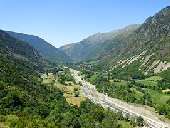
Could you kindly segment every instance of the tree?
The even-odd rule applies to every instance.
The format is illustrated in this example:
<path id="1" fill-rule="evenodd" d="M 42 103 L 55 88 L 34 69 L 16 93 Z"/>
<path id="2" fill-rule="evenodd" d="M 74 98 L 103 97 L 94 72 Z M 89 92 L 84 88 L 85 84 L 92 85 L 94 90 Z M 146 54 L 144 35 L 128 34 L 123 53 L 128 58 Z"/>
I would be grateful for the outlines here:
<path id="1" fill-rule="evenodd" d="M 105 117 L 102 121 L 101 126 L 103 128 L 116 128 L 121 126 L 119 124 L 118 126 L 116 115 L 115 113 L 109 110 L 108 110 L 106 111 L 105 112 Z"/>
<path id="2" fill-rule="evenodd" d="M 166 102 L 166 104 L 170 105 L 170 97 Z"/>
<path id="3" fill-rule="evenodd" d="M 78 91 L 78 88 L 74 88 L 74 91 Z"/>
<path id="4" fill-rule="evenodd" d="M 138 126 L 140 126 L 140 127 L 144 126 L 144 119 L 140 116 L 136 118 Z"/>
<path id="5" fill-rule="evenodd" d="M 79 92 L 75 92 L 75 97 L 79 97 Z"/>

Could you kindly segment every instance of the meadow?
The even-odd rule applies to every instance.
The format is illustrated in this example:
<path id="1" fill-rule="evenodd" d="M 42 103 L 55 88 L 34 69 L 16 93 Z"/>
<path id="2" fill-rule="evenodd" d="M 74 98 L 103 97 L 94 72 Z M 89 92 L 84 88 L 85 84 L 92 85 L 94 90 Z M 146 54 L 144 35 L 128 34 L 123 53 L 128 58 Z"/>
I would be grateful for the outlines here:
<path id="1" fill-rule="evenodd" d="M 41 78 L 43 78 L 43 83 L 50 84 L 52 84 L 58 88 L 63 92 L 63 96 L 65 97 L 67 102 L 71 105 L 75 105 L 80 106 L 80 102 L 83 101 L 87 100 L 86 99 L 81 93 L 80 95 L 79 90 L 80 85 L 78 84 L 74 84 L 73 81 L 65 81 L 65 85 L 59 83 L 58 80 L 58 75 L 53 75 L 53 73 L 48 73 L 48 77 L 46 74 L 41 75 Z M 75 93 L 79 93 L 77 97 L 76 95 L 75 97 Z M 78 89 L 78 91 L 73 90 L 76 88 Z M 64 73 L 60 71 L 59 73 L 61 74 Z"/>

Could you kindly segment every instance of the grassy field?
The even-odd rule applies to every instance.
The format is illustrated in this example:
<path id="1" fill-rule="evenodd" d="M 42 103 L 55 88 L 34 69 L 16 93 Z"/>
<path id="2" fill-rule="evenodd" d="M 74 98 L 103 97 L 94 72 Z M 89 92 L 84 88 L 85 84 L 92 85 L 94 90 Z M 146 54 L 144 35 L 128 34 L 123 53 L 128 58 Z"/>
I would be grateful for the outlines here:
<path id="1" fill-rule="evenodd" d="M 11 128 L 7 125 L 4 125 L 1 121 L 0 126 L 0 128 Z"/>
<path id="2" fill-rule="evenodd" d="M 165 89 L 167 90 L 162 90 L 162 92 L 166 92 L 170 91 L 170 89 Z"/>
<path id="3" fill-rule="evenodd" d="M 95 61 L 92 61 L 88 63 L 84 63 L 87 65 L 97 65 L 99 61 L 99 60 Z"/>
<path id="4" fill-rule="evenodd" d="M 88 79 L 91 81 L 95 80 L 96 77 L 97 79 L 98 75 L 99 74 L 95 74 L 90 78 Z"/>
<path id="5" fill-rule="evenodd" d="M 162 93 L 158 93 L 157 91 L 153 90 L 145 89 L 145 91 L 148 91 L 152 98 L 154 102 L 160 104 L 160 105 L 164 105 L 170 108 L 170 106 L 166 104 L 166 102 L 170 97 L 170 95 L 169 95 Z"/>
<path id="6" fill-rule="evenodd" d="M 145 85 L 156 86 L 157 84 L 157 80 L 161 80 L 162 78 L 158 76 L 151 76 L 153 77 L 147 78 L 144 80 L 138 80 L 134 81 L 137 83 L 141 83 Z M 110 80 L 110 82 L 112 82 L 117 86 L 123 85 L 121 86 L 127 86 L 127 81 L 115 82 L 112 81 L 114 80 Z"/>
<path id="7" fill-rule="evenodd" d="M 136 83 L 141 83 L 145 85 L 147 85 L 150 86 L 148 85 L 152 86 L 156 86 L 157 84 L 157 82 L 153 81 L 141 80 L 136 80 Z"/>
<path id="8" fill-rule="evenodd" d="M 157 84 L 157 80 L 161 80 L 163 79 L 159 76 L 150 76 L 152 77 L 147 78 L 144 80 L 136 80 L 137 83 L 141 83 L 145 85 L 156 86 Z"/>
<path id="9" fill-rule="evenodd" d="M 126 86 L 127 86 L 127 81 L 123 81 L 119 82 L 112 82 L 117 86 L 121 86 L 119 85 Z"/>
<path id="10" fill-rule="evenodd" d="M 79 90 L 80 85 L 74 85 L 72 81 L 70 82 L 70 81 L 65 83 L 67 83 L 67 84 L 71 83 L 71 86 L 59 85 L 56 86 L 60 88 L 64 86 L 64 96 L 69 104 L 78 105 L 79 106 L 81 101 L 87 100 L 86 99 L 82 94 L 81 96 L 80 92 L 78 97 L 75 97 L 75 93 L 74 88 L 78 88 Z"/>
<path id="11" fill-rule="evenodd" d="M 144 94 L 142 92 L 138 91 L 134 88 L 130 88 L 131 91 L 135 91 L 135 96 L 138 101 L 140 98 L 141 96 L 142 98 Z"/>
<path id="12" fill-rule="evenodd" d="M 54 82 L 54 86 L 58 86 L 56 87 L 58 88 L 63 92 L 63 96 L 65 97 L 67 102 L 70 104 L 77 105 L 79 106 L 81 101 L 87 100 L 86 99 L 82 94 L 81 96 L 80 92 L 78 97 L 75 97 L 75 93 L 74 88 L 78 88 L 79 90 L 80 85 L 74 85 L 73 81 L 67 81 L 65 82 L 68 86 L 60 84 L 59 82 L 58 84 L 58 79 L 57 74 L 55 77 L 52 73 L 48 73 L 48 77 L 46 74 L 44 74 L 40 77 L 43 78 L 43 83 L 50 83 Z M 72 86 L 69 86 L 69 82 L 71 85 Z M 61 70 L 60 73 L 62 73 Z"/>
<path id="13" fill-rule="evenodd" d="M 121 120 L 118 120 L 118 123 L 122 125 L 123 128 L 134 128 L 131 124 L 130 126 L 130 122 L 126 122 Z"/>
<path id="14" fill-rule="evenodd" d="M 151 76 L 151 77 L 144 79 L 147 81 L 154 81 L 160 80 L 164 79 L 159 76 Z"/>
<path id="15" fill-rule="evenodd" d="M 55 75 L 54 77 L 53 73 L 48 73 L 48 77 L 46 74 L 41 75 L 41 78 L 43 78 L 43 83 L 51 83 L 54 79 L 55 81 Z"/>

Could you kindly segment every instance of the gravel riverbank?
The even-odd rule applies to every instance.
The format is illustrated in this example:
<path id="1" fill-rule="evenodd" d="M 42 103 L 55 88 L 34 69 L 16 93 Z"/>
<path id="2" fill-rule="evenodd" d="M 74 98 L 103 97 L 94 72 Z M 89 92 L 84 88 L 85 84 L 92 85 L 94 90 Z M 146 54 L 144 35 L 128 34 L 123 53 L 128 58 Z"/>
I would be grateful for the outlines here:
<path id="1" fill-rule="evenodd" d="M 113 111 L 122 111 L 122 114 L 125 116 L 126 113 L 129 113 L 129 115 L 134 117 L 136 116 L 140 116 L 144 119 L 146 124 L 150 126 L 148 127 L 159 128 L 170 128 L 170 125 L 165 122 L 161 121 L 157 118 L 150 112 L 142 107 L 135 107 L 135 106 L 125 102 L 123 102 L 115 98 L 108 97 L 108 96 L 102 93 L 100 93 L 96 90 L 95 86 L 84 80 L 77 74 L 80 72 L 72 69 L 70 69 L 72 75 L 77 83 L 81 82 L 82 84 L 80 92 L 86 97 L 90 99 L 93 102 L 97 104 L 99 104 L 103 107 L 106 108 L 110 107 Z"/>

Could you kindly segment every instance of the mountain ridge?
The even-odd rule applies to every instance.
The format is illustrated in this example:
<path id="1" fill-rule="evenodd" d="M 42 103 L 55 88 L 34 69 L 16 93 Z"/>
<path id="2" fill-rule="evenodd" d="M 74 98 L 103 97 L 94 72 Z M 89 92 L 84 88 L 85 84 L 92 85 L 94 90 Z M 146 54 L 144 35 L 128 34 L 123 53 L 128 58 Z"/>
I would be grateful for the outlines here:
<path id="1" fill-rule="evenodd" d="M 28 42 L 30 44 L 39 52 L 41 56 L 48 60 L 52 62 L 63 62 L 72 61 L 69 56 L 68 56 L 63 52 L 61 51 L 57 48 L 56 48 L 52 45 L 43 39 L 39 37 L 34 35 L 30 35 L 21 33 L 17 33 L 12 31 L 5 31 L 9 34 L 15 37 L 16 38 L 21 39 Z"/>
<path id="2" fill-rule="evenodd" d="M 146 51 L 146 53 L 136 60 L 141 66 L 141 68 L 146 69 L 142 71 L 146 74 L 149 70 L 153 72 L 154 73 L 158 73 L 165 69 L 163 67 L 167 67 L 165 63 L 164 65 L 164 60 L 166 63 L 170 62 L 170 32 L 169 28 L 170 24 L 170 6 L 167 6 L 167 7 L 163 9 L 157 13 L 153 16 L 146 19 L 144 23 L 137 29 L 130 34 L 122 43 L 113 48 L 112 52 L 110 56 L 106 56 L 104 57 L 104 61 L 108 62 L 107 65 L 113 67 L 121 64 L 119 63 L 120 61 L 122 65 L 123 63 L 121 62 L 125 62 L 131 59 L 140 54 L 144 51 Z M 146 62 L 142 66 L 142 63 L 144 63 L 145 59 L 148 61 Z M 158 67 L 162 67 L 159 69 L 158 71 Z M 147 60 L 148 56 L 150 58 Z"/>
<path id="3" fill-rule="evenodd" d="M 111 31 L 107 33 L 96 33 L 79 42 L 75 43 L 67 44 L 63 46 L 62 45 L 59 49 L 64 52 L 69 56 L 75 61 L 81 60 L 82 57 L 86 55 L 92 50 L 96 48 L 96 47 L 100 45 L 105 41 L 113 38 L 119 34 L 127 30 L 134 28 L 134 29 L 139 27 L 141 25 L 139 24 L 133 24 L 135 25 L 131 25 L 124 27 L 126 28 Z"/>
<path id="4" fill-rule="evenodd" d="M 101 60 L 105 55 L 108 55 L 109 56 L 112 51 L 113 48 L 123 42 L 135 29 L 130 29 L 128 30 L 127 30 L 115 36 L 114 38 L 104 41 L 104 43 L 103 43 L 95 48 L 95 49 L 90 51 L 85 57 L 84 55 L 85 59 L 86 60 L 91 60 L 96 59 L 94 60 L 99 59 Z"/>

